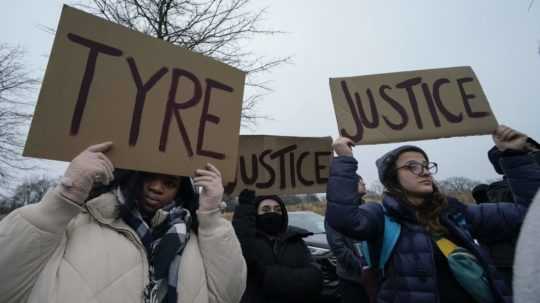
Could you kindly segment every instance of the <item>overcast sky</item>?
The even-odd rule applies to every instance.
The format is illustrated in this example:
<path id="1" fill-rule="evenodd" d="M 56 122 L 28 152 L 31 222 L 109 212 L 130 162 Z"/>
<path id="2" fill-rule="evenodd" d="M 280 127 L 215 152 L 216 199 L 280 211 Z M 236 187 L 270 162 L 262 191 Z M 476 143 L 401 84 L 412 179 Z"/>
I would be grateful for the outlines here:
<path id="1" fill-rule="evenodd" d="M 506 1 L 501 0 L 479 1 L 438 1 L 432 0 L 414 1 L 380 1 L 254 0 L 255 5 L 268 8 L 263 24 L 268 28 L 284 31 L 288 34 L 253 39 L 248 46 L 258 54 L 270 57 L 293 56 L 293 62 L 265 75 L 274 90 L 258 107 L 259 114 L 270 116 L 272 120 L 260 120 L 254 129 L 243 129 L 243 133 L 302 136 L 336 136 L 338 132 L 327 78 L 468 65 L 474 69 L 499 122 L 523 131 L 535 139 L 540 139 L 540 105 L 540 56 L 538 52 L 540 37 L 540 3 L 535 3 L 529 11 L 530 0 Z M 24 46 L 27 52 L 28 65 L 34 70 L 37 77 L 43 76 L 54 36 L 42 29 L 42 25 L 56 29 L 63 1 L 47 0 L 23 0 L 6 2 L 0 13 L 0 42 Z M 439 179 L 455 176 L 463 176 L 479 180 L 496 178 L 485 153 L 493 145 L 489 135 L 462 138 L 442 139 L 413 142 L 426 150 L 432 160 L 439 163 Z M 355 147 L 355 156 L 360 162 L 359 172 L 370 183 L 376 179 L 375 159 L 398 144 L 384 144 Z M 46 173 L 55 176 L 61 175 L 67 165 L 45 160 L 42 165 L 49 168 Z"/>

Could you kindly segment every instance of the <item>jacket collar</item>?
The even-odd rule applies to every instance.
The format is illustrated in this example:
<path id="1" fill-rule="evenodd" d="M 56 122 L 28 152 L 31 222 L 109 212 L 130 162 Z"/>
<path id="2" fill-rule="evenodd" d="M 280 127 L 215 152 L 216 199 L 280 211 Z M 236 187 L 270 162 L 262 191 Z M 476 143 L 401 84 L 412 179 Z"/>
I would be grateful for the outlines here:
<path id="1" fill-rule="evenodd" d="M 113 192 L 107 192 L 91 200 L 86 203 L 86 208 L 90 214 L 94 217 L 100 222 L 108 224 L 112 224 L 115 220 L 119 218 L 120 210 L 119 212 L 120 207 L 119 203 L 116 197 Z"/>
<path id="2" fill-rule="evenodd" d="M 415 210 L 413 208 L 409 207 L 403 203 L 398 201 L 397 199 L 393 197 L 388 195 L 384 195 L 382 203 L 386 210 L 388 214 L 393 217 L 413 222 L 417 222 Z"/>

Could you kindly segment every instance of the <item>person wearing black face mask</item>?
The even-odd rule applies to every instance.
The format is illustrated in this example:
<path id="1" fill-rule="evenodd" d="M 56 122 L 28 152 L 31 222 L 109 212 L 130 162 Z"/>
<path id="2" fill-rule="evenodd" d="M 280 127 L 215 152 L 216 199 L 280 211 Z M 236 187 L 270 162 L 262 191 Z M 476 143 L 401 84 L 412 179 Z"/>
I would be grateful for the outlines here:
<path id="1" fill-rule="evenodd" d="M 271 212 L 257 215 L 256 222 L 256 226 L 262 231 L 271 237 L 275 237 L 281 230 L 283 222 L 283 218 L 281 214 L 281 213 Z"/>
<path id="2" fill-rule="evenodd" d="M 243 190 L 239 197 L 239 203 L 235 210 L 233 218 L 233 226 L 241 244 L 242 249 L 248 268 L 247 288 L 240 302 L 247 303 L 297 302 L 309 300 L 317 301 L 322 284 L 322 275 L 302 238 L 312 234 L 300 228 L 289 227 L 287 211 L 282 200 L 277 195 L 263 196 L 255 196 L 255 192 L 248 190 Z"/>

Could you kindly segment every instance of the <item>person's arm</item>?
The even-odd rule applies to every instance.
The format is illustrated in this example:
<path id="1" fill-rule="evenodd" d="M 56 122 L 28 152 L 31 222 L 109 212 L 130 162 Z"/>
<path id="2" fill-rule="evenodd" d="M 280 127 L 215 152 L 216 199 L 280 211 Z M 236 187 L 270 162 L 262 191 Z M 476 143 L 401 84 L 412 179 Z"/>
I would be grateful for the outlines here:
<path id="1" fill-rule="evenodd" d="M 529 154 L 526 135 L 500 124 L 493 136 L 496 147 L 490 151 L 490 159 L 498 165 L 498 169 L 504 174 L 505 178 L 511 189 L 515 203 L 489 203 L 473 206 L 468 206 L 466 212 L 466 220 L 471 224 L 473 236 L 486 243 L 515 239 L 518 234 L 529 205 L 540 186 L 540 166 Z"/>
<path id="2" fill-rule="evenodd" d="M 521 225 L 527 210 L 524 206 L 514 203 L 483 203 L 479 205 L 470 205 L 466 207 L 465 214 L 466 221 L 470 226 L 470 230 L 473 237 L 486 244 L 512 240 L 518 235 Z"/>
<path id="3" fill-rule="evenodd" d="M 254 200 L 255 200 L 255 192 L 250 190 L 243 190 L 240 194 L 238 200 L 238 204 L 235 209 L 232 221 L 233 226 L 241 245 L 243 254 L 250 270 L 254 270 L 257 261 L 257 257 L 255 251 L 256 225 L 256 208 Z"/>
<path id="4" fill-rule="evenodd" d="M 322 285 L 322 274 L 316 263 L 313 259 L 305 243 L 302 240 L 305 261 L 302 267 L 290 267 L 277 264 L 265 266 L 262 279 L 262 290 L 267 297 L 272 298 L 302 299 L 302 298 L 315 296 L 320 292 Z"/>
<path id="5" fill-rule="evenodd" d="M 49 190 L 39 203 L 26 206 L 16 210 L 0 221 L 0 282 L 0 302 L 24 302 L 42 270 L 65 236 L 65 232 L 69 222 L 78 214 L 93 184 L 95 176 L 101 176 L 104 182 L 108 182 L 112 176 L 112 163 L 102 154 L 111 147 L 111 143 L 105 143 L 90 147 L 75 158 L 67 169 L 62 182 L 56 188 Z"/>
<path id="6" fill-rule="evenodd" d="M 247 267 L 242 254 L 242 249 L 230 222 L 224 219 L 219 209 L 215 209 L 210 211 L 197 211 L 199 223 L 199 231 L 198 240 L 205 267 L 209 292 L 209 302 L 213 303 L 226 302 L 239 302 L 246 286 L 247 272 Z"/>
<path id="7" fill-rule="evenodd" d="M 210 303 L 229 302 L 239 302 L 246 286 L 247 269 L 239 242 L 231 223 L 224 219 L 219 209 L 219 205 L 222 201 L 223 189 L 221 175 L 218 169 L 209 163 L 205 169 L 197 169 L 197 175 L 194 179 L 194 185 L 203 187 L 199 200 L 199 208 L 197 212 L 199 223 L 198 241 L 203 261 L 205 267 L 208 286 Z"/>
<path id="8" fill-rule="evenodd" d="M 357 201 L 358 197 L 356 172 L 357 168 L 357 162 L 352 155 L 352 140 L 341 137 L 334 142 L 334 149 L 338 156 L 334 158 L 331 164 L 329 177 L 327 187 L 327 202 L 326 219 L 329 225 L 344 235 L 360 240 L 372 240 L 376 237 L 381 234 L 384 227 L 384 214 L 382 208 L 376 203 L 368 203 L 358 206 Z"/>
<path id="9" fill-rule="evenodd" d="M 347 245 L 345 236 L 344 236 L 335 230 L 325 222 L 325 227 L 327 239 L 329 245 L 333 254 L 336 258 L 339 264 L 348 270 L 357 273 L 361 273 L 363 264 L 363 260 L 351 247 Z"/>
<path id="10" fill-rule="evenodd" d="M 515 203 L 483 203 L 479 205 L 466 206 L 466 219 L 471 225 L 471 232 L 474 237 L 485 243 L 491 243 L 515 239 L 519 233 L 520 227 L 533 197 L 540 185 L 540 167 L 531 157 L 526 154 L 515 154 L 511 156 L 501 156 L 499 163 L 513 194 Z"/>
<path id="11" fill-rule="evenodd" d="M 509 185 L 514 198 L 514 202 L 522 205 L 528 207 L 537 191 L 540 185 L 540 165 L 536 160 L 534 156 L 538 151 L 534 144 L 530 144 L 527 135 L 500 124 L 493 135 L 493 140 L 496 146 L 490 150 L 488 154 L 491 161 L 496 171 L 504 175 L 505 182 Z"/>

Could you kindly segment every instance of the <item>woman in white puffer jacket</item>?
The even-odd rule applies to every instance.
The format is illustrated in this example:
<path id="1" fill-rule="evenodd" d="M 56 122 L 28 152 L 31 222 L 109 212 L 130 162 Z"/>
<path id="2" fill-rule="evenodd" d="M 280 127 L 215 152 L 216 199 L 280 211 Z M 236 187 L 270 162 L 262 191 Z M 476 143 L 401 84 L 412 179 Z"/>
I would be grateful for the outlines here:
<path id="1" fill-rule="evenodd" d="M 89 147 L 72 161 L 59 185 L 49 191 L 39 203 L 15 210 L 0 222 L 0 302 L 190 302 L 211 303 L 239 301 L 245 288 L 246 267 L 238 240 L 230 223 L 222 217 L 219 207 L 222 200 L 223 189 L 220 172 L 209 163 L 204 169 L 198 169 L 192 183 L 190 178 L 130 171 L 113 174 L 114 167 L 105 154 L 112 146 L 111 141 Z M 193 185 L 203 187 L 200 196 L 193 190 Z"/>

